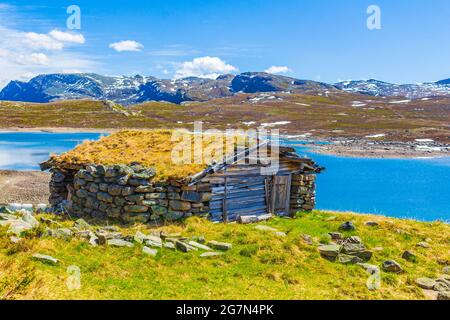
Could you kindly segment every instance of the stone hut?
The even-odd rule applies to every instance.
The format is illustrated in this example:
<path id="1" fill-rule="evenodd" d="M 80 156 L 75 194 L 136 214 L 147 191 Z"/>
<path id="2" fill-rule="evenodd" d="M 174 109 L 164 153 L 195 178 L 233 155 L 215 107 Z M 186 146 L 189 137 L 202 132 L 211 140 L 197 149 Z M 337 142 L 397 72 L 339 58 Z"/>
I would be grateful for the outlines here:
<path id="1" fill-rule="evenodd" d="M 240 148 L 235 143 L 231 152 L 216 152 L 214 160 L 209 163 L 192 164 L 174 163 L 173 154 L 176 147 L 173 141 L 173 132 L 169 130 L 149 130 L 147 131 L 122 131 L 92 142 L 85 142 L 69 152 L 59 156 L 55 155 L 41 165 L 42 170 L 49 170 L 52 174 L 50 185 L 50 205 L 56 210 L 62 210 L 74 216 L 102 219 L 119 220 L 126 222 L 145 222 L 165 220 L 174 220 L 195 215 L 205 216 L 214 221 L 234 221 L 248 217 L 256 217 L 270 213 L 280 215 L 291 215 L 298 211 L 311 211 L 315 204 L 315 177 L 322 169 L 310 159 L 298 156 L 291 147 L 274 147 L 267 141 L 258 141 L 252 145 L 248 144 Z M 202 142 L 204 148 L 211 147 L 212 143 Z M 186 145 L 193 148 L 198 147 L 193 141 Z M 277 165 L 275 170 L 269 170 L 275 160 Z"/>

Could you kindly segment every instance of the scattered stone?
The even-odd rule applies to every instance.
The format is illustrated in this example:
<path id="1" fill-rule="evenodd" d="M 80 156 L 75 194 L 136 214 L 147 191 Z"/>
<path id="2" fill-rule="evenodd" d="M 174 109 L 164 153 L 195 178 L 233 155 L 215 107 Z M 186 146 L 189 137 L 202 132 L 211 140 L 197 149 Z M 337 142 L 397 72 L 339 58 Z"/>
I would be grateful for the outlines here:
<path id="1" fill-rule="evenodd" d="M 314 243 L 314 242 L 311 236 L 306 234 L 303 234 L 302 237 L 303 241 L 307 243 L 309 245 L 313 245 Z"/>
<path id="2" fill-rule="evenodd" d="M 208 251 L 212 251 L 213 250 L 209 247 L 203 244 L 199 243 L 195 241 L 189 241 L 188 244 L 193 247 L 195 247 L 202 250 Z"/>
<path id="3" fill-rule="evenodd" d="M 403 268 L 401 267 L 399 263 L 398 263 L 394 260 L 387 260 L 382 263 L 382 269 L 387 272 L 394 273 L 401 273 L 403 272 Z"/>
<path id="4" fill-rule="evenodd" d="M 200 254 L 200 257 L 213 257 L 223 255 L 223 252 L 207 252 Z"/>
<path id="5" fill-rule="evenodd" d="M 440 280 L 442 279 L 437 279 L 435 284 L 433 288 L 433 290 L 440 292 L 445 292 L 450 291 L 450 285 L 447 283 L 443 281 Z"/>
<path id="6" fill-rule="evenodd" d="M 232 249 L 232 244 L 223 242 L 219 242 L 214 240 L 210 240 L 207 245 L 217 250 L 222 250 L 224 251 Z"/>
<path id="7" fill-rule="evenodd" d="M 426 277 L 422 277 L 415 280 L 416 283 L 420 288 L 428 290 L 433 289 L 436 284 L 436 281 L 432 279 Z"/>
<path id="8" fill-rule="evenodd" d="M 158 237 L 150 235 L 145 237 L 144 242 L 147 246 L 158 247 L 162 247 L 162 239 Z"/>
<path id="9" fill-rule="evenodd" d="M 340 230 L 347 231 L 355 231 L 356 229 L 356 228 L 352 222 L 351 221 L 347 221 L 342 224 L 341 225 L 339 228 Z"/>
<path id="10" fill-rule="evenodd" d="M 332 240 L 342 240 L 343 238 L 343 237 L 342 233 L 338 232 L 331 232 L 327 233 L 329 234 Z"/>
<path id="11" fill-rule="evenodd" d="M 124 247 L 132 247 L 135 245 L 132 243 L 124 240 L 118 239 L 109 239 L 107 242 L 107 243 L 109 246 Z"/>
<path id="12" fill-rule="evenodd" d="M 70 240 L 73 234 L 71 230 L 67 228 L 59 228 L 55 230 L 52 230 L 50 235 L 56 238 L 67 240 Z"/>
<path id="13" fill-rule="evenodd" d="M 339 263 L 346 264 L 352 264 L 361 263 L 364 261 L 360 258 L 355 256 L 344 254 L 339 254 L 337 259 Z"/>
<path id="14" fill-rule="evenodd" d="M 360 237 L 356 236 L 351 236 L 345 239 L 346 244 L 347 243 L 356 244 L 362 244 L 362 241 Z"/>
<path id="15" fill-rule="evenodd" d="M 285 232 L 278 231 L 274 233 L 276 234 L 275 235 L 279 237 L 286 237 L 287 236 Z"/>
<path id="16" fill-rule="evenodd" d="M 450 274 L 450 266 L 445 266 L 444 268 L 443 266 L 442 272 L 445 274 Z"/>
<path id="17" fill-rule="evenodd" d="M 417 243 L 417 246 L 424 248 L 428 248 L 430 247 L 428 243 L 426 242 L 421 242 Z"/>
<path id="18" fill-rule="evenodd" d="M 144 243 L 145 238 L 146 240 L 146 235 L 139 231 L 136 231 L 135 235 L 134 236 L 134 241 L 141 244 Z"/>
<path id="19" fill-rule="evenodd" d="M 22 217 L 22 220 L 31 225 L 32 227 L 33 228 L 37 228 L 39 225 L 39 223 L 37 219 L 29 212 L 25 212 Z"/>
<path id="20" fill-rule="evenodd" d="M 85 221 L 86 220 L 79 218 L 81 219 L 76 220 L 74 226 L 75 228 L 80 229 L 90 229 L 91 227 L 91 225 Z"/>
<path id="21" fill-rule="evenodd" d="M 322 245 L 318 247 L 318 249 L 322 257 L 326 258 L 326 259 L 331 261 L 335 261 L 340 251 L 341 247 L 335 244 L 331 244 L 327 245 Z"/>
<path id="22" fill-rule="evenodd" d="M 95 247 L 99 245 L 99 241 L 98 237 L 97 237 L 94 235 L 90 237 L 89 242 L 90 245 Z"/>
<path id="23" fill-rule="evenodd" d="M 173 249 L 173 250 L 176 249 L 175 244 L 172 242 L 166 242 L 162 244 L 164 245 L 163 246 L 164 248 Z"/>
<path id="24" fill-rule="evenodd" d="M 446 291 L 442 292 L 439 292 L 437 298 L 437 300 L 450 300 L 450 291 Z"/>
<path id="25" fill-rule="evenodd" d="M 36 253 L 32 255 L 32 258 L 39 261 L 49 264 L 53 265 L 57 265 L 59 262 L 59 260 L 51 256 L 47 255 L 39 254 L 40 253 Z"/>
<path id="26" fill-rule="evenodd" d="M 146 246 L 144 246 L 142 250 L 143 253 L 151 256 L 156 256 L 156 255 L 158 251 L 156 249 L 152 249 Z"/>
<path id="27" fill-rule="evenodd" d="M 372 227 L 380 226 L 379 225 L 377 222 L 373 221 L 367 221 L 366 223 L 365 221 L 365 225 Z"/>
<path id="28" fill-rule="evenodd" d="M 417 258 L 415 254 L 408 250 L 407 250 L 405 251 L 404 251 L 401 257 L 406 260 L 409 261 L 414 262 Z"/>
<path id="29" fill-rule="evenodd" d="M 366 249 L 364 245 L 361 243 L 344 243 L 342 247 L 342 253 L 358 257 L 363 260 L 366 261 L 370 260 L 372 256 L 372 252 Z"/>
<path id="30" fill-rule="evenodd" d="M 15 221 L 10 221 L 9 226 L 8 233 L 12 233 L 19 237 L 23 235 L 24 231 L 25 232 L 33 229 L 32 225 L 22 220 L 13 220 Z"/>
<path id="31" fill-rule="evenodd" d="M 16 220 L 17 218 L 17 216 L 11 214 L 5 213 L 0 213 L 0 219 L 3 220 Z"/>
<path id="32" fill-rule="evenodd" d="M 188 252 L 194 250 L 198 250 L 198 249 L 187 244 L 179 240 L 178 239 L 175 243 L 175 247 L 180 251 L 184 252 Z"/>
<path id="33" fill-rule="evenodd" d="M 371 264 L 365 263 L 357 263 L 357 265 L 361 266 L 366 272 L 372 275 L 380 272 L 380 271 L 379 267 Z"/>

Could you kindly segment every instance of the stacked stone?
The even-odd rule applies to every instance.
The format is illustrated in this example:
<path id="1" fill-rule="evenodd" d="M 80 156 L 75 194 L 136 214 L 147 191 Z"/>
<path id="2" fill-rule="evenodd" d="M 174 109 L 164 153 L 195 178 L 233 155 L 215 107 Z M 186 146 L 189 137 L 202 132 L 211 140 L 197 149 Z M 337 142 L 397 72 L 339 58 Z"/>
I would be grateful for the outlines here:
<path id="1" fill-rule="evenodd" d="M 291 188 L 290 209 L 292 214 L 298 211 L 310 211 L 314 208 L 315 204 L 315 180 L 316 176 L 313 174 L 299 174 L 295 175 L 292 175 Z"/>
<path id="2" fill-rule="evenodd" d="M 49 183 L 49 188 L 50 192 L 49 203 L 52 208 L 60 204 L 65 200 L 69 199 L 69 193 L 71 190 L 70 186 L 73 184 L 73 176 L 74 176 L 73 172 L 68 171 L 60 169 L 53 168 L 51 169 L 52 175 L 51 179 Z"/>
<path id="3" fill-rule="evenodd" d="M 86 216 L 101 219 L 119 219 L 125 222 L 143 222 L 163 220 L 174 220 L 193 215 L 203 215 L 209 211 L 208 205 L 211 195 L 211 191 L 209 185 L 186 186 L 178 182 L 157 182 L 153 181 L 155 174 L 154 170 L 137 164 L 129 166 L 122 165 L 106 166 L 102 165 L 88 166 L 84 169 L 77 172 L 73 182 L 74 194 L 71 198 L 70 211 L 79 216 Z"/>

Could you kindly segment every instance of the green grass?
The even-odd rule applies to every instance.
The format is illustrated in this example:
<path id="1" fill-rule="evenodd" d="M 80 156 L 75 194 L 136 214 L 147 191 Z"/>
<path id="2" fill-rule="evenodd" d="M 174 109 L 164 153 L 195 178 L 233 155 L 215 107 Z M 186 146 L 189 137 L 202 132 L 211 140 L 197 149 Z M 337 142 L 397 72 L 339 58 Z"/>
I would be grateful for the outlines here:
<path id="1" fill-rule="evenodd" d="M 443 269 L 438 260 L 450 260 L 450 225 L 440 222 L 429 223 L 358 214 L 315 211 L 309 214 L 300 214 L 294 219 L 275 218 L 266 224 L 288 233 L 286 238 L 276 237 L 272 233 L 256 230 L 255 225 L 217 224 L 195 217 L 178 224 L 158 227 L 168 232 L 180 232 L 187 237 L 203 235 L 209 240 L 218 240 L 233 243 L 233 249 L 218 257 L 201 259 L 198 252 L 183 253 L 161 248 L 156 257 L 143 256 L 140 244 L 132 248 L 90 247 L 88 243 L 75 239 L 68 241 L 51 238 L 41 238 L 31 234 L 19 244 L 11 244 L 4 230 L 0 232 L 0 297 L 11 299 L 424 299 L 423 291 L 414 284 L 415 277 L 437 277 Z M 382 285 L 377 291 L 369 291 L 365 284 L 368 276 L 360 266 L 334 263 L 321 258 L 317 250 L 317 244 L 327 240 L 326 233 L 336 231 L 341 223 L 348 220 L 354 221 L 357 231 L 344 234 L 360 236 L 369 249 L 380 247 L 369 262 L 379 266 L 385 259 L 396 259 L 406 270 L 405 274 L 395 275 L 382 272 Z M 66 285 L 67 275 L 66 270 L 71 264 L 81 268 L 81 289 L 70 291 Z M 60 265 L 53 266 L 29 259 L 31 255 L 37 252 L 50 255 L 60 260 Z M 133 234 L 138 229 L 149 232 L 150 226 L 138 225 L 131 227 L 122 227 L 122 233 Z M 416 263 L 401 259 L 402 252 L 407 249 L 413 251 L 418 257 Z M 312 236 L 316 244 L 311 246 L 305 243 L 302 238 L 303 233 Z M 415 243 L 426 240 L 431 244 L 429 249 L 417 247 Z M 364 221 L 378 221 L 379 227 L 365 226 Z M 63 221 L 69 227 L 72 221 Z"/>

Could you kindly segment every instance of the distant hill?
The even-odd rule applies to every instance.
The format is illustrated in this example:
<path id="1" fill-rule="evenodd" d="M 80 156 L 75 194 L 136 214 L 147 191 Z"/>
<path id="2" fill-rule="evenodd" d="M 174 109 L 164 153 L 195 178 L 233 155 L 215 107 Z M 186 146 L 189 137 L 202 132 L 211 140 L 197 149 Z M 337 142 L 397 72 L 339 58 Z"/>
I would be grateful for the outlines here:
<path id="1" fill-rule="evenodd" d="M 164 101 L 178 104 L 190 101 L 207 101 L 212 99 L 228 97 L 241 93 L 256 93 L 271 92 L 300 93 L 314 95 L 327 95 L 342 91 L 374 96 L 402 96 L 413 99 L 426 97 L 450 95 L 450 79 L 439 81 L 434 83 L 397 85 L 372 79 L 368 80 L 348 81 L 330 84 L 308 80 L 302 80 L 280 75 L 276 75 L 262 72 L 247 72 L 236 75 L 222 75 L 215 79 L 208 79 L 193 77 L 175 80 L 161 79 L 139 75 L 133 76 L 104 76 L 90 73 L 68 74 L 49 74 L 36 76 L 27 82 L 17 81 L 11 81 L 0 93 L 0 100 L 31 102 L 43 103 L 58 100 L 90 99 L 97 100 L 110 100 L 125 105 L 130 105 L 150 101 Z"/>

